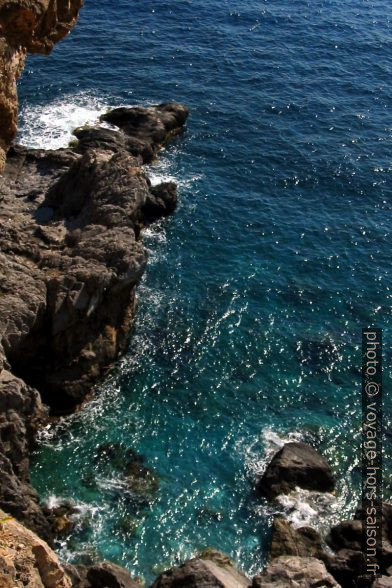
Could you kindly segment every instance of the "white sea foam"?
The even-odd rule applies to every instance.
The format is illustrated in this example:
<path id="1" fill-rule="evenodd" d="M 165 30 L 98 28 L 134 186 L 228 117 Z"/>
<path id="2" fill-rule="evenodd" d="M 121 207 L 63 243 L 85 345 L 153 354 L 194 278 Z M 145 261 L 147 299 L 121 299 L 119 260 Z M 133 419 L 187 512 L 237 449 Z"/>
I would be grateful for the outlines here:
<path id="1" fill-rule="evenodd" d="M 105 100 L 86 93 L 81 93 L 74 95 L 61 97 L 48 103 L 35 105 L 26 104 L 22 106 L 20 114 L 20 131 L 18 139 L 20 143 L 31 148 L 54 149 L 66 147 L 73 138 L 72 132 L 76 128 L 83 125 L 97 123 L 101 114 L 108 110 L 109 105 Z"/>
<path id="2" fill-rule="evenodd" d="M 54 495 L 50 495 L 47 500 L 46 502 L 46 506 L 50 509 L 56 508 L 63 504 L 65 500 L 65 498 Z"/>
<path id="3" fill-rule="evenodd" d="M 286 518 L 292 523 L 294 527 L 310 526 L 322 531 L 330 527 L 334 523 L 339 521 L 341 517 L 341 510 L 342 506 L 341 502 L 335 495 L 328 493 L 319 493 L 298 488 L 287 495 L 280 495 L 277 499 L 279 503 L 282 507 Z"/>
<path id="4" fill-rule="evenodd" d="M 103 508 L 91 503 L 87 503 L 80 501 L 76 501 L 70 498 L 62 497 L 63 496 L 50 495 L 46 501 L 46 506 L 50 509 L 54 509 L 62 506 L 66 504 L 72 506 L 73 512 L 69 516 L 69 518 L 79 524 L 81 524 L 87 520 L 93 520 L 103 509 Z"/>
<path id="5" fill-rule="evenodd" d="M 251 476 L 260 476 L 265 470 L 273 455 L 287 443 L 295 441 L 301 441 L 303 436 L 300 432 L 291 432 L 284 434 L 277 432 L 270 428 L 266 428 L 262 433 L 262 439 L 261 439 L 264 451 L 261 455 L 259 444 L 260 446 L 260 439 L 255 439 L 252 444 L 245 448 L 245 465 L 247 470 Z"/>

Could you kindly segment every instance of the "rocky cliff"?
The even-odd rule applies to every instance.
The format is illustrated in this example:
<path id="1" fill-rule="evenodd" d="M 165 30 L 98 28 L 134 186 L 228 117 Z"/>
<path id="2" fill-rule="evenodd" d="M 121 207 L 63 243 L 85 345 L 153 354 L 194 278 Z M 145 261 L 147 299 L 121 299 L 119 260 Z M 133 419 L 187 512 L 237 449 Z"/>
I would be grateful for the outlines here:
<path id="1" fill-rule="evenodd" d="M 76 22 L 83 0 L 0 0 L 0 173 L 4 168 L 6 153 L 16 134 L 17 126 L 18 105 L 16 83 L 23 69 L 26 52 L 48 54 L 56 43 L 69 33 Z"/>
<path id="2" fill-rule="evenodd" d="M 0 506 L 50 542 L 51 530 L 47 518 L 43 515 L 28 477 L 28 453 L 36 431 L 47 416 L 48 408 L 55 414 L 73 411 L 125 347 L 134 316 L 136 287 L 145 269 L 147 257 L 141 238 L 141 229 L 158 218 L 171 213 L 176 205 L 176 187 L 172 182 L 152 187 L 143 169 L 143 164 L 151 160 L 163 144 L 182 130 L 188 115 L 187 107 L 176 104 L 165 104 L 148 108 L 119 108 L 107 114 L 104 119 L 116 124 L 116 131 L 100 127 L 79 129 L 75 132 L 79 140 L 73 148 L 54 151 L 31 150 L 15 146 L 9 150 L 4 172 L 0 182 L 0 357 L 2 369 L 0 373 Z"/>
<path id="3" fill-rule="evenodd" d="M 57 557 L 47 544 L 0 509 L 0 588 L 17 588 L 26 586 L 32 588 L 71 588 L 71 581 L 59 562 Z"/>

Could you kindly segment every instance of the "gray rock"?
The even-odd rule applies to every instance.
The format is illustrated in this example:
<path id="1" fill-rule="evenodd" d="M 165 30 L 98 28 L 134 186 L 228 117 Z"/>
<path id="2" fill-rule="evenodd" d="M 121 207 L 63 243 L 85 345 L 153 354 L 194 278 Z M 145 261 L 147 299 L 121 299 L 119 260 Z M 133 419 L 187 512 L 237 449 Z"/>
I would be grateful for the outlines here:
<path id="1" fill-rule="evenodd" d="M 321 537 L 315 529 L 308 527 L 303 527 L 296 529 L 287 521 L 282 518 L 274 518 L 269 556 L 270 560 L 283 555 L 290 555 L 304 557 L 320 557 L 323 553 L 323 549 Z"/>
<path id="2" fill-rule="evenodd" d="M 261 574 L 253 579 L 252 588 L 316 588 L 338 588 L 339 584 L 335 580 L 327 571 L 323 562 L 315 558 L 310 557 L 280 556 L 272 561 Z"/>
<path id="3" fill-rule="evenodd" d="M 169 570 L 162 573 L 152 585 L 151 588 L 248 588 L 250 583 L 248 579 L 240 572 L 236 569 L 228 557 L 216 550 L 208 549 L 198 557 L 188 561 L 178 567 L 174 567 Z"/>
<path id="4" fill-rule="evenodd" d="M 372 588 L 392 588 L 392 577 L 388 576 L 381 576 L 375 580 L 372 585 Z"/>
<path id="5" fill-rule="evenodd" d="M 257 485 L 257 489 L 259 493 L 273 499 L 280 494 L 285 494 L 298 487 L 310 490 L 325 492 L 332 492 L 334 489 L 334 480 L 331 469 L 325 459 L 310 446 L 301 442 L 292 442 L 286 444 L 281 450 L 276 453 Z"/>

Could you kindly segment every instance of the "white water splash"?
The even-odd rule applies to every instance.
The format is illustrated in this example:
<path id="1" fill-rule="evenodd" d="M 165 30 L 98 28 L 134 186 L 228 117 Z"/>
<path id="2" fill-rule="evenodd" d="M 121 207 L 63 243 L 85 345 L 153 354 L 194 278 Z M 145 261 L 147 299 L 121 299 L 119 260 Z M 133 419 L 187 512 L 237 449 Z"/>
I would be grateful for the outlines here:
<path id="1" fill-rule="evenodd" d="M 104 99 L 85 93 L 65 96 L 47 103 L 36 105 L 25 104 L 21 108 L 19 126 L 20 130 L 18 140 L 21 144 L 31 148 L 48 149 L 55 149 L 67 147 L 70 141 L 74 138 L 72 133 L 75 128 L 88 124 L 95 124 L 99 122 L 99 117 L 111 107 Z"/>
<path id="2" fill-rule="evenodd" d="M 341 519 L 341 514 L 344 502 L 342 497 L 338 498 L 334 495 L 330 493 L 321 493 L 297 488 L 289 494 L 278 496 L 277 501 L 283 507 L 284 515 L 293 525 L 296 528 L 303 526 L 309 526 L 315 528 L 320 532 L 326 531 L 334 524 L 338 523 Z"/>
<path id="3" fill-rule="evenodd" d="M 264 448 L 263 454 L 261 456 L 259 447 L 260 439 L 256 439 L 250 446 L 245 449 L 245 464 L 247 472 L 253 477 L 260 477 L 275 453 L 281 449 L 286 443 L 302 441 L 303 437 L 302 433 L 298 432 L 290 432 L 284 435 L 269 428 L 267 428 L 262 433 L 262 444 Z"/>

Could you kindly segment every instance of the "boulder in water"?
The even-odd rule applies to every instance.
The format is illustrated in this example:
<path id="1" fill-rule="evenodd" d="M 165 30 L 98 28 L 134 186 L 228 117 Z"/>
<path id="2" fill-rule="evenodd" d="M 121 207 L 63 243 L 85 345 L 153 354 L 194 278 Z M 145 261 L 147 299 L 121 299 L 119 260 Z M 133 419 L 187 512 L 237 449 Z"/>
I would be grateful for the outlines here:
<path id="1" fill-rule="evenodd" d="M 332 492 L 334 489 L 334 478 L 330 467 L 326 460 L 310 446 L 301 442 L 291 442 L 284 445 L 282 449 L 276 453 L 257 485 L 257 489 L 259 493 L 270 498 L 274 498 L 280 494 L 286 494 L 298 487 L 310 490 L 322 492 Z"/>

